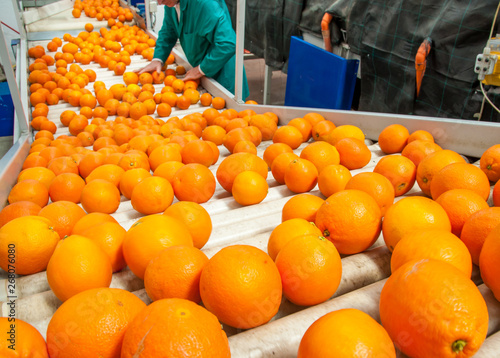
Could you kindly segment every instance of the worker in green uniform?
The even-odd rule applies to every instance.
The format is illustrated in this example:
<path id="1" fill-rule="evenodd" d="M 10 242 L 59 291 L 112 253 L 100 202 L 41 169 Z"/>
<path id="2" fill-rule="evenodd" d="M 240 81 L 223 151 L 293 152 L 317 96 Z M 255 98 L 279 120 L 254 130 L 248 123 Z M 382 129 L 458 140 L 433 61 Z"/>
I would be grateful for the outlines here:
<path id="1" fill-rule="evenodd" d="M 136 72 L 140 73 L 156 71 L 160 72 L 163 65 L 170 53 L 177 40 L 179 40 L 187 59 L 193 68 L 188 71 L 183 79 L 184 81 L 198 79 L 204 76 L 213 78 L 233 94 L 235 89 L 235 52 L 236 36 L 231 23 L 230 15 L 224 0 L 159 0 L 159 5 L 166 5 L 163 24 L 159 34 L 152 62 Z M 245 71 L 243 77 L 243 99 L 247 99 L 249 92 Z"/>

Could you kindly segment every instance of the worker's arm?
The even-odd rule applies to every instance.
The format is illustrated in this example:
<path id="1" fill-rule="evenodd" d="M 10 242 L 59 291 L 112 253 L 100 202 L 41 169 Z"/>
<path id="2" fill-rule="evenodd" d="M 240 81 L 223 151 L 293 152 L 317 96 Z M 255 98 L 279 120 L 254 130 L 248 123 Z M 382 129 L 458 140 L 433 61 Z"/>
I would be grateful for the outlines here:
<path id="1" fill-rule="evenodd" d="M 231 57 L 234 56 L 236 47 L 234 31 L 231 24 L 230 18 L 224 14 L 224 11 L 219 7 L 215 9 L 215 15 L 201 20 L 202 24 L 200 26 L 206 29 L 211 29 L 211 31 L 206 33 L 205 37 L 210 44 L 209 48 L 206 55 L 199 66 L 202 72 L 208 77 L 212 77 L 217 74 Z"/>

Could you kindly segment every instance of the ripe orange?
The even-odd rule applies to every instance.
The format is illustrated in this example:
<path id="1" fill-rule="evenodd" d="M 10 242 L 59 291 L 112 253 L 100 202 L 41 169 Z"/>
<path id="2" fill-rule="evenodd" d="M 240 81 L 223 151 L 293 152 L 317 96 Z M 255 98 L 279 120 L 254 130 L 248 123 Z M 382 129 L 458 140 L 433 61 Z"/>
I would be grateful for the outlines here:
<path id="1" fill-rule="evenodd" d="M 151 173 L 146 170 L 142 168 L 138 168 L 126 171 L 122 176 L 119 184 L 119 188 L 122 195 L 129 199 L 131 198 L 133 190 L 137 184 L 141 182 L 144 179 L 151 176 Z"/>
<path id="2" fill-rule="evenodd" d="M 268 241 L 267 252 L 274 261 L 280 251 L 288 242 L 296 237 L 307 235 L 321 236 L 321 231 L 316 227 L 314 223 L 301 218 L 295 218 L 284 221 L 280 224 L 272 231 Z"/>
<path id="3" fill-rule="evenodd" d="M 205 128 L 202 133 L 202 139 L 206 141 L 210 141 L 216 144 L 217 146 L 222 144 L 223 143 L 223 139 L 226 133 L 225 129 L 221 127 L 216 125 L 212 125 Z"/>
<path id="4" fill-rule="evenodd" d="M 56 177 L 56 175 L 50 169 L 42 167 L 36 167 L 34 168 L 28 168 L 21 171 L 18 176 L 17 181 L 18 182 L 29 179 L 36 180 L 43 184 L 48 190 L 52 182 Z"/>
<path id="5" fill-rule="evenodd" d="M 307 193 L 303 193 L 294 196 L 288 200 L 285 204 L 282 209 L 282 222 L 295 218 L 301 218 L 311 222 L 315 221 L 317 211 L 324 201 L 323 199 L 318 196 Z"/>
<path id="6" fill-rule="evenodd" d="M 54 357 L 67 358 L 80 356 L 119 357 L 121 350 L 123 338 L 127 329 L 134 318 L 146 305 L 134 294 L 123 289 L 111 288 L 99 288 L 85 291 L 74 296 L 65 302 L 59 307 L 50 320 L 47 330 L 47 345 L 50 356 Z M 69 329 L 68 322 L 72 322 L 73 329 Z"/>
<path id="7" fill-rule="evenodd" d="M 58 234 L 61 239 L 63 239 L 67 236 L 71 235 L 74 226 L 82 217 L 86 215 L 85 211 L 81 207 L 74 203 L 69 201 L 58 201 L 48 205 L 41 209 L 38 215 L 47 218 L 52 224 L 54 229 Z"/>
<path id="8" fill-rule="evenodd" d="M 418 184 L 422 191 L 426 195 L 431 196 L 431 192 L 430 188 L 433 177 L 443 168 L 448 165 L 454 163 L 465 163 L 465 159 L 461 157 L 458 153 L 450 150 L 442 150 L 430 154 L 421 161 L 417 169 L 416 178 Z"/>
<path id="9" fill-rule="evenodd" d="M 73 229 L 72 234 L 81 235 L 85 231 L 90 228 L 98 225 L 102 223 L 109 222 L 118 223 L 115 218 L 108 214 L 95 212 L 88 214 L 82 218 L 74 225 Z"/>
<path id="10" fill-rule="evenodd" d="M 213 153 L 211 148 L 207 141 L 201 139 L 190 141 L 185 144 L 180 153 L 184 164 L 196 163 L 201 164 L 208 167 L 212 164 L 213 160 Z"/>
<path id="11" fill-rule="evenodd" d="M 395 197 L 402 196 L 413 188 L 416 178 L 416 165 L 409 159 L 401 155 L 389 155 L 381 158 L 373 170 L 374 173 L 378 173 L 386 177 L 392 184 L 394 188 Z"/>
<path id="12" fill-rule="evenodd" d="M 315 187 L 317 183 L 318 175 L 318 171 L 312 162 L 306 159 L 298 158 L 293 160 L 292 160 L 285 170 L 284 180 L 286 185 L 289 189 L 295 193 L 302 193 L 311 191 Z"/>
<path id="13" fill-rule="evenodd" d="M 487 236 L 484 242 L 483 248 L 481 251 L 479 259 L 479 266 L 482 278 L 487 287 L 491 289 L 496 299 L 500 301 L 500 282 L 499 280 L 500 276 L 498 270 L 498 259 L 500 251 L 500 225 L 497 225 Z"/>
<path id="14" fill-rule="evenodd" d="M 341 254 L 352 254 L 362 252 L 371 246 L 377 239 L 380 233 L 382 216 L 381 211 L 376 201 L 368 194 L 359 190 L 343 190 L 327 198 L 317 212 L 315 224 L 325 237 L 330 240 Z"/>
<path id="15" fill-rule="evenodd" d="M 95 243 L 96 243 L 107 256 L 111 264 L 113 272 L 121 271 L 126 265 L 123 255 L 123 241 L 125 237 L 126 231 L 122 226 L 114 222 L 104 222 L 88 228 L 82 231 L 81 235 L 91 239 Z"/>
<path id="16" fill-rule="evenodd" d="M 87 184 L 95 180 L 100 179 L 105 180 L 113 184 L 118 188 L 121 178 L 126 171 L 117 165 L 113 164 L 104 164 L 92 170 L 92 171 L 85 179 Z"/>
<path id="17" fill-rule="evenodd" d="M 151 259 L 157 256 L 160 251 L 168 247 L 178 245 L 193 246 L 193 242 L 189 231 L 184 223 L 177 219 L 166 215 L 152 215 L 143 217 L 134 223 L 127 232 L 123 244 L 123 250 L 125 261 L 134 274 L 139 278 L 144 279 L 144 274 L 147 266 Z"/>
<path id="18" fill-rule="evenodd" d="M 81 194 L 81 204 L 87 213 L 98 212 L 110 214 L 115 212 L 118 208 L 120 203 L 120 193 L 116 185 L 108 181 L 101 179 L 96 179 L 88 183 L 87 183 Z"/>
<path id="19" fill-rule="evenodd" d="M 272 163 L 276 157 L 280 154 L 285 153 L 293 153 L 293 151 L 291 147 L 287 144 L 283 143 L 273 143 L 266 148 L 263 154 L 263 158 L 264 160 L 267 164 L 270 169 L 272 165 Z"/>
<path id="20" fill-rule="evenodd" d="M 200 282 L 200 292 L 203 303 L 207 309 L 216 315 L 221 321 L 233 327 L 245 329 L 256 327 L 268 322 L 277 312 L 281 302 L 282 286 L 279 272 L 275 264 L 267 254 L 256 247 L 245 245 L 233 245 L 224 248 L 214 255 L 206 265 L 202 272 Z M 231 306 L 231 310 L 226 309 Z"/>
<path id="21" fill-rule="evenodd" d="M 30 201 L 40 206 L 40 207 L 44 207 L 48 202 L 49 196 L 47 187 L 39 181 L 32 179 L 27 179 L 17 183 L 11 190 L 8 196 L 8 200 L 9 204 L 11 204 L 20 201 Z"/>
<path id="22" fill-rule="evenodd" d="M 206 107 L 211 105 L 212 101 L 212 96 L 209 94 L 211 93 L 205 92 L 207 93 L 203 93 L 200 97 L 200 102 L 202 106 Z"/>
<path id="23" fill-rule="evenodd" d="M 500 206 L 500 187 L 499 180 L 494 186 L 492 194 L 493 204 L 495 206 Z"/>
<path id="24" fill-rule="evenodd" d="M 165 249 L 150 261 L 146 269 L 144 277 L 144 283 L 148 296 L 154 301 L 169 298 L 180 298 L 192 301 L 197 304 L 201 301 L 199 284 L 202 271 L 208 261 L 208 257 L 201 251 L 197 248 L 188 246 L 173 246 Z M 165 277 L 170 278 L 165 281 Z"/>
<path id="25" fill-rule="evenodd" d="M 393 204 L 386 212 L 382 226 L 384 240 L 389 250 L 393 251 L 399 241 L 406 235 L 417 230 L 445 230 L 451 232 L 451 224 L 445 210 L 437 203 L 431 199 L 419 196 L 406 197 Z"/>
<path id="26" fill-rule="evenodd" d="M 219 97 L 213 97 L 212 100 L 212 107 L 218 110 L 223 109 L 225 106 L 225 101 L 223 98 Z"/>
<path id="27" fill-rule="evenodd" d="M 300 159 L 295 153 L 291 152 L 286 152 L 278 155 L 273 161 L 271 167 L 271 172 L 275 180 L 280 184 L 285 184 L 285 176 L 286 170 L 292 161 Z"/>
<path id="28" fill-rule="evenodd" d="M 380 324 L 367 314 L 357 309 L 350 308 L 337 310 L 326 314 L 315 321 L 306 331 L 301 340 L 298 351 L 297 358 L 322 357 L 327 357 L 334 351 L 336 358 L 347 358 L 364 356 L 368 352 L 374 357 L 396 358 L 396 354 L 393 343 L 387 332 Z"/>
<path id="29" fill-rule="evenodd" d="M 323 141 L 327 140 L 328 136 L 336 127 L 334 123 L 330 121 L 326 120 L 322 120 L 317 123 L 313 126 L 312 127 L 311 132 L 312 138 L 316 141 Z"/>
<path id="30" fill-rule="evenodd" d="M 153 175 L 162 177 L 166 179 L 173 185 L 173 180 L 174 176 L 178 169 L 185 165 L 181 162 L 177 161 L 167 161 L 167 162 L 160 164 L 156 170 L 154 171 Z"/>
<path id="31" fill-rule="evenodd" d="M 434 142 L 434 138 L 432 134 L 430 132 L 423 130 L 417 130 L 413 132 L 409 135 L 408 142 L 409 143 L 413 142 L 411 141 L 420 140 Z"/>
<path id="32" fill-rule="evenodd" d="M 496 144 L 489 148 L 481 155 L 480 162 L 480 167 L 487 176 L 491 182 L 496 183 L 500 178 L 500 144 Z"/>
<path id="33" fill-rule="evenodd" d="M 294 118 L 288 122 L 288 125 L 292 126 L 298 129 L 301 133 L 303 138 L 303 142 L 308 142 L 312 135 L 312 126 L 309 121 L 308 121 L 303 118 Z"/>
<path id="34" fill-rule="evenodd" d="M 467 277 L 471 277 L 472 269 L 472 261 L 470 253 L 464 243 L 455 235 L 445 230 L 418 230 L 407 234 L 402 238 L 394 250 L 391 257 L 391 270 L 393 273 L 401 266 L 410 261 L 426 259 L 433 259 L 445 261 L 454 266 L 467 275 Z"/>
<path id="35" fill-rule="evenodd" d="M 291 239 L 279 252 L 275 260 L 277 268 L 280 273 L 283 286 L 283 293 L 292 303 L 303 306 L 309 306 L 321 303 L 329 299 L 335 292 L 339 286 L 342 274 L 342 267 L 340 255 L 333 244 L 322 236 L 306 235 Z M 307 272 L 306 276 L 303 272 Z"/>
<path id="36" fill-rule="evenodd" d="M 232 192 L 232 186 L 236 175 L 244 171 L 250 170 L 255 171 L 261 175 L 265 179 L 267 179 L 268 170 L 267 165 L 260 157 L 250 153 L 235 153 L 227 157 L 222 161 L 217 169 L 216 174 L 217 179 L 221 186 L 228 192 Z"/>
<path id="37" fill-rule="evenodd" d="M 257 149 L 254 143 L 248 140 L 239 140 L 235 145 L 233 149 L 233 153 L 241 153 L 241 152 L 254 154 L 257 155 Z"/>
<path id="38" fill-rule="evenodd" d="M 471 254 L 473 263 L 477 265 L 479 264 L 479 258 L 485 239 L 496 226 L 500 225 L 500 208 L 496 207 L 489 207 L 480 210 L 471 215 L 464 223 L 460 238 L 465 244 Z"/>
<path id="39" fill-rule="evenodd" d="M 15 273 L 21 275 L 27 275 L 36 273 L 45 270 L 50 258 L 56 247 L 59 241 L 59 235 L 53 230 L 51 222 L 47 218 L 36 216 L 23 216 L 11 220 L 0 228 L 0 267 L 8 272 L 10 267 L 14 266 Z M 9 253 L 12 258 L 12 250 L 15 250 L 15 262 L 9 261 Z"/>
<path id="40" fill-rule="evenodd" d="M 194 202 L 186 201 L 179 201 L 170 206 L 165 210 L 164 214 L 175 218 L 183 222 L 189 231 L 193 240 L 194 247 L 201 249 L 206 244 L 210 237 L 212 230 L 212 222 L 209 214 L 203 206 Z"/>
<path id="41" fill-rule="evenodd" d="M 350 170 L 362 168 L 370 162 L 371 158 L 371 152 L 367 146 L 364 142 L 358 139 L 354 138 L 344 138 L 336 142 L 335 147 L 339 153 L 340 159 L 340 164 L 343 165 Z"/>
<path id="42" fill-rule="evenodd" d="M 303 135 L 295 126 L 286 125 L 278 128 L 275 132 L 273 136 L 273 143 L 284 143 L 289 145 L 292 149 L 296 149 L 302 144 L 303 140 Z"/>
<path id="43" fill-rule="evenodd" d="M 340 164 L 340 158 L 339 153 L 335 147 L 328 143 L 323 141 L 310 143 L 301 151 L 300 156 L 301 158 L 306 159 L 313 163 L 317 169 L 319 174 L 328 165 L 336 164 Z"/>
<path id="44" fill-rule="evenodd" d="M 79 164 L 79 170 L 80 174 L 84 179 L 96 168 L 104 164 L 104 162 L 106 158 L 106 156 L 101 153 L 97 152 L 89 152 L 89 153 L 85 155 L 82 159 Z"/>
<path id="45" fill-rule="evenodd" d="M 453 189 L 447 191 L 439 196 L 436 200 L 444 209 L 449 217 L 452 229 L 452 233 L 459 237 L 460 237 L 464 223 L 471 215 L 480 210 L 488 208 L 488 204 L 479 194 L 467 189 Z"/>
<path id="46" fill-rule="evenodd" d="M 136 185 L 132 192 L 131 199 L 131 203 L 133 208 L 142 214 L 148 215 L 160 213 L 164 211 L 172 204 L 174 197 L 174 192 L 172 186 L 168 180 L 158 176 L 150 176 L 145 178 Z"/>
<path id="47" fill-rule="evenodd" d="M 344 190 L 347 183 L 352 178 L 352 174 L 345 166 L 338 164 L 332 164 L 327 166 L 322 170 L 318 176 L 318 187 L 323 196 L 328 197 L 340 191 Z"/>
<path id="48" fill-rule="evenodd" d="M 131 358 L 137 356 L 139 346 L 146 340 L 151 344 L 144 344 L 140 352 L 141 357 L 158 357 L 158 347 L 161 347 L 161 354 L 171 357 L 184 356 L 211 357 L 230 358 L 230 351 L 227 337 L 216 317 L 204 308 L 188 300 L 173 298 L 154 302 L 141 311 L 127 329 L 123 342 L 121 358 Z"/>
<path id="49" fill-rule="evenodd" d="M 433 177 L 430 188 L 432 198 L 435 200 L 442 194 L 447 191 L 453 189 L 468 189 L 474 191 L 487 201 L 490 193 L 490 184 L 487 176 L 481 169 L 471 164 L 465 163 L 452 163 L 439 170 Z"/>
<path id="50" fill-rule="evenodd" d="M 387 178 L 380 174 L 371 172 L 365 172 L 354 175 L 347 183 L 344 189 L 355 189 L 363 191 L 367 193 L 373 197 L 381 209 L 382 216 L 384 216 L 387 209 L 393 204 L 395 196 L 394 195 L 394 189 L 391 182 Z"/>
<path id="51" fill-rule="evenodd" d="M 47 347 L 45 340 L 38 330 L 30 324 L 18 318 L 13 319 L 9 317 L 0 317 L 0 330 L 3 344 L 0 347 L 0 355 L 5 358 L 29 357 L 48 358 Z"/>
<path id="52" fill-rule="evenodd" d="M 442 149 L 441 147 L 432 141 L 422 140 L 415 140 L 410 142 L 406 145 L 401 153 L 401 155 L 408 158 L 418 167 L 419 164 L 426 156 Z"/>
<path id="53" fill-rule="evenodd" d="M 75 295 L 86 290 L 94 288 L 108 287 L 111 282 L 112 274 L 112 269 L 110 261 L 108 257 L 100 247 L 90 239 L 86 237 L 78 235 L 71 235 L 60 242 L 52 255 L 47 267 L 47 280 L 53 292 L 61 301 L 65 301 Z"/>
<path id="54" fill-rule="evenodd" d="M 401 152 L 407 144 L 410 134 L 407 128 L 399 124 L 392 124 L 383 129 L 378 138 L 378 143 L 382 151 L 387 154 L 392 154 Z"/>
<path id="55" fill-rule="evenodd" d="M 475 284 L 459 270 L 448 263 L 431 259 L 426 259 L 419 261 L 411 261 L 401 267 L 389 277 L 382 290 L 380 298 L 380 314 L 381 322 L 398 348 L 406 355 L 414 357 L 420 356 L 437 357 L 455 357 L 459 356 L 470 357 L 477 351 L 485 339 L 488 328 L 488 313 L 485 301 Z M 404 336 L 400 332 L 407 332 Z M 417 319 L 420 324 L 415 324 Z"/>
<path id="56" fill-rule="evenodd" d="M 0 212 L 0 228 L 10 221 L 16 218 L 26 216 L 37 216 L 42 207 L 32 202 L 28 201 L 19 201 L 12 204 L 5 206 Z"/>
<path id="57" fill-rule="evenodd" d="M 268 185 L 266 180 L 258 173 L 254 171 L 244 171 L 235 176 L 232 188 L 232 194 L 236 202 L 244 206 L 257 204 L 264 200 L 268 192 Z"/>
<path id="58" fill-rule="evenodd" d="M 250 117 L 249 126 L 254 126 L 258 128 L 261 132 L 263 141 L 270 140 L 272 139 L 277 129 L 277 124 L 274 119 L 266 115 L 258 114 Z"/>
<path id="59" fill-rule="evenodd" d="M 216 184 L 215 178 L 211 171 L 204 165 L 196 163 L 192 163 L 183 166 L 176 171 L 172 180 L 173 184 L 172 184 L 175 196 L 179 200 L 186 200 L 198 203 L 203 203 L 209 200 L 215 192 Z"/>
<path id="60" fill-rule="evenodd" d="M 336 146 L 337 142 L 345 138 L 354 138 L 359 140 L 363 142 L 365 140 L 365 136 L 361 129 L 355 126 L 351 125 L 341 125 L 332 130 L 326 137 L 325 140 L 332 145 Z"/>

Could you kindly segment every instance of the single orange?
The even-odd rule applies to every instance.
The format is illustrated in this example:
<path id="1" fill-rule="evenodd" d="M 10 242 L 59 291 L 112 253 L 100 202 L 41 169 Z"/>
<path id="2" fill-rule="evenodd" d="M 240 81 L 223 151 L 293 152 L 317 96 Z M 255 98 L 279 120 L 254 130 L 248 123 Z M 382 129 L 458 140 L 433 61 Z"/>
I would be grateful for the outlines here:
<path id="1" fill-rule="evenodd" d="M 365 140 L 365 136 L 361 129 L 353 125 L 341 125 L 332 130 L 326 137 L 324 140 L 333 145 L 336 146 L 337 142 L 345 138 L 353 138 L 357 139 L 362 142 Z"/>
<path id="2" fill-rule="evenodd" d="M 178 169 L 185 165 L 182 162 L 178 161 L 168 161 L 159 165 L 155 171 L 154 171 L 153 175 L 162 177 L 166 179 L 173 185 L 173 180 L 174 176 Z"/>
<path id="3" fill-rule="evenodd" d="M 26 216 L 37 216 L 42 207 L 32 202 L 28 201 L 19 201 L 12 204 L 5 206 L 0 212 L 0 228 L 10 221 L 16 218 Z"/>
<path id="4" fill-rule="evenodd" d="M 500 296 L 500 282 L 499 280 L 500 276 L 498 270 L 498 259 L 500 251 L 499 242 L 500 244 L 500 225 L 497 225 L 488 235 L 485 239 L 479 258 L 479 266 L 481 274 L 481 277 L 486 286 L 491 289 L 496 299 L 499 300 Z"/>
<path id="5" fill-rule="evenodd" d="M 386 154 L 392 154 L 399 153 L 403 150 L 407 143 L 409 138 L 410 134 L 407 128 L 402 125 L 398 124 L 393 124 L 384 128 L 379 135 L 378 140 L 378 144 L 383 152 Z"/>
<path id="6" fill-rule="evenodd" d="M 141 182 L 144 179 L 151 176 L 150 172 L 142 168 L 137 168 L 130 170 L 126 171 L 122 176 L 119 183 L 119 188 L 122 195 L 129 199 L 131 198 L 133 190 L 137 184 Z"/>
<path id="7" fill-rule="evenodd" d="M 85 216 L 78 221 L 73 227 L 72 234 L 80 235 L 86 230 L 90 228 L 98 225 L 102 223 L 109 222 L 118 223 L 115 218 L 108 214 L 95 212 L 94 213 L 90 213 Z"/>
<path id="8" fill-rule="evenodd" d="M 344 138 L 335 143 L 335 147 L 339 153 L 340 159 L 340 164 L 343 165 L 350 170 L 363 168 L 365 166 L 370 162 L 371 158 L 371 152 L 367 146 L 364 142 L 358 139 L 354 138 Z"/>
<path id="9" fill-rule="evenodd" d="M 352 177 L 351 173 L 345 166 L 338 164 L 332 164 L 327 166 L 319 173 L 318 178 L 318 187 L 322 195 L 327 198 L 332 195 L 340 191 L 344 190 L 347 184 Z"/>
<path id="10" fill-rule="evenodd" d="M 81 194 L 81 204 L 87 213 L 98 212 L 110 214 L 115 212 L 118 208 L 120 204 L 120 193 L 116 185 L 104 179 L 96 179 L 88 183 L 87 183 Z"/>
<path id="11" fill-rule="evenodd" d="M 267 179 L 268 170 L 267 165 L 260 157 L 250 153 L 236 153 L 227 157 L 222 161 L 217 169 L 216 174 L 217 179 L 220 184 L 226 191 L 231 192 L 234 179 L 241 172 L 248 170 L 256 171 L 265 179 Z"/>
<path id="12" fill-rule="evenodd" d="M 236 202 L 244 206 L 257 204 L 264 200 L 268 192 L 268 185 L 266 180 L 259 173 L 252 171 L 244 171 L 235 176 L 232 188 L 232 194 Z"/>
<path id="13" fill-rule="evenodd" d="M 340 157 L 339 153 L 335 147 L 328 143 L 323 141 L 315 142 L 309 144 L 301 151 L 300 156 L 301 158 L 306 159 L 313 163 L 317 169 L 319 174 L 328 165 L 336 164 L 340 164 Z"/>
<path id="14" fill-rule="evenodd" d="M 378 173 L 384 176 L 392 183 L 396 197 L 404 195 L 413 188 L 416 178 L 416 165 L 409 159 L 401 155 L 389 155 L 381 158 L 373 170 L 374 173 Z"/>
<path id="15" fill-rule="evenodd" d="M 262 135 L 262 140 L 266 141 L 272 139 L 277 129 L 277 124 L 274 119 L 266 115 L 258 114 L 250 117 L 249 126 L 255 126 L 261 131 Z"/>
<path id="16" fill-rule="evenodd" d="M 140 181 L 133 189 L 131 197 L 131 203 L 133 208 L 142 214 L 149 215 L 163 212 L 172 204 L 174 197 L 174 193 L 172 186 L 168 180 L 158 176 L 149 176 Z"/>
<path id="17" fill-rule="evenodd" d="M 306 159 L 299 158 L 291 161 L 287 167 L 285 171 L 284 180 L 286 185 L 289 189 L 295 193 L 302 193 L 310 191 L 316 186 L 318 177 L 318 171 L 312 162 L 311 162 Z"/>
<path id="18" fill-rule="evenodd" d="M 491 182 L 496 183 L 500 178 L 500 144 L 496 144 L 489 148 L 481 155 L 480 162 L 480 167 L 487 176 Z"/>
<path id="19" fill-rule="evenodd" d="M 293 151 L 291 147 L 287 144 L 283 143 L 273 143 L 266 148 L 263 154 L 263 158 L 264 160 L 267 164 L 270 169 L 272 164 L 272 163 L 276 157 L 280 154 L 285 153 L 292 153 Z"/>
<path id="20" fill-rule="evenodd" d="M 82 217 L 86 215 L 85 211 L 81 207 L 74 203 L 69 201 L 58 201 L 48 205 L 41 209 L 38 215 L 47 218 L 52 224 L 53 229 L 58 233 L 60 238 L 63 239 L 67 236 L 71 235 L 74 226 Z"/>
<path id="21" fill-rule="evenodd" d="M 410 142 L 406 145 L 400 154 L 410 159 L 417 167 L 420 163 L 426 156 L 442 149 L 440 146 L 433 142 L 424 140 L 415 140 Z"/>
<path id="22" fill-rule="evenodd" d="M 292 149 L 296 149 L 302 144 L 303 140 L 303 135 L 295 126 L 286 125 L 278 128 L 275 132 L 273 136 L 273 143 L 284 143 L 289 145 Z"/>
<path id="23" fill-rule="evenodd" d="M 179 168 L 174 175 L 172 180 L 172 184 L 175 196 L 178 200 L 185 200 L 192 201 L 196 203 L 203 203 L 208 201 L 214 194 L 216 186 L 216 181 L 214 176 L 210 169 L 201 164 L 195 163 L 190 163 Z"/>
<path id="24" fill-rule="evenodd" d="M 313 126 L 312 127 L 311 131 L 312 137 L 315 141 L 325 141 L 328 137 L 331 132 L 336 128 L 335 124 L 333 122 L 326 120 L 322 120 L 324 121 L 320 121 Z"/>
<path id="25" fill-rule="evenodd" d="M 323 204 L 324 200 L 318 196 L 307 193 L 303 193 L 294 196 L 288 200 L 285 204 L 282 209 L 282 222 L 295 218 L 301 218 L 311 222 L 315 221 L 317 211 L 322 204 Z"/>
<path id="26" fill-rule="evenodd" d="M 353 176 L 346 184 L 345 189 L 355 189 L 363 191 L 367 193 L 373 197 L 379 206 L 383 217 L 389 207 L 393 204 L 395 196 L 394 193 L 394 189 L 391 182 L 387 178 L 380 174 L 372 172 L 366 172 L 362 173 L 359 173 Z"/>
<path id="27" fill-rule="evenodd" d="M 30 201 L 42 207 L 48 204 L 49 197 L 48 190 L 46 186 L 37 180 L 31 179 L 26 179 L 14 185 L 10 192 L 8 196 L 8 200 L 9 204 L 11 204 L 20 201 Z"/>
<path id="28" fill-rule="evenodd" d="M 413 132 L 412 132 L 408 138 L 408 144 L 416 140 L 421 140 L 425 141 L 434 142 L 434 138 L 432 134 L 429 132 L 425 130 L 417 130 Z"/>

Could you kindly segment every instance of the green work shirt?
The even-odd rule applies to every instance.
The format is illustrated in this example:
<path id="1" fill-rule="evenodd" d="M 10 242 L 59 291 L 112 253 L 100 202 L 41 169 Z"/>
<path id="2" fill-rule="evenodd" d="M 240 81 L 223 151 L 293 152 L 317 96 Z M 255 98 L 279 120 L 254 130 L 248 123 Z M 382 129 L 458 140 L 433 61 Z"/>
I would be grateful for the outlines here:
<path id="1" fill-rule="evenodd" d="M 180 0 L 180 20 L 178 20 L 176 9 L 165 6 L 164 22 L 160 31 L 154 54 L 154 58 L 160 59 L 165 62 L 178 38 L 189 63 L 194 67 L 199 65 L 202 72 L 208 77 L 213 78 L 224 87 L 234 94 L 235 84 L 235 52 L 236 36 L 231 24 L 230 15 L 224 0 Z M 243 100 L 249 96 L 248 82 L 244 71 L 243 80 Z"/>

